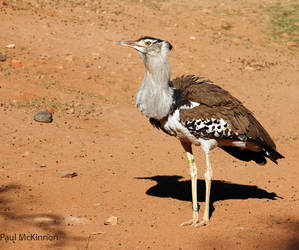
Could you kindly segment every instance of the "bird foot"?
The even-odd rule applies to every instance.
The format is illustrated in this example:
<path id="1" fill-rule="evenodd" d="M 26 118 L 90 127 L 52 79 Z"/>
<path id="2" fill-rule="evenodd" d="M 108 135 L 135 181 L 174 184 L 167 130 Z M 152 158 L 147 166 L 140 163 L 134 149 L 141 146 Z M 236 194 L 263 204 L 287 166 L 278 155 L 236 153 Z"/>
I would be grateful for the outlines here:
<path id="1" fill-rule="evenodd" d="M 187 221 L 180 224 L 180 226 L 184 226 L 188 225 L 196 227 L 201 226 L 205 226 L 209 225 L 209 220 L 204 220 L 200 221 L 197 219 L 191 219 Z"/>
<path id="2" fill-rule="evenodd" d="M 203 220 L 199 222 L 198 225 L 199 226 L 208 226 L 209 224 L 209 220 Z"/>

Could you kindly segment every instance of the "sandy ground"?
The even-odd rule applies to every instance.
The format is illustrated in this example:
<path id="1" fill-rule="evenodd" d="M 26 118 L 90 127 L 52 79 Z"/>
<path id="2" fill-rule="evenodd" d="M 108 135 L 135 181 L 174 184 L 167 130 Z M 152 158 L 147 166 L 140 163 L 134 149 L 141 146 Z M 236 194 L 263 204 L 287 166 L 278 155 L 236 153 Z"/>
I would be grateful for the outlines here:
<path id="1" fill-rule="evenodd" d="M 236 249 L 299 249 L 299 185 L 298 178 L 299 116 L 298 47 L 288 43 L 288 33 L 278 40 L 272 34 L 269 8 L 279 1 L 202 1 L 146 1 L 97 1 L 87 0 L 47 1 L 29 0 L 20 1 L 0 0 L 0 53 L 7 56 L 0 64 L 0 120 L 1 124 L 0 143 L 0 249 Z M 169 54 L 173 77 L 185 74 L 194 74 L 206 77 L 228 90 L 254 112 L 257 118 L 269 132 L 277 144 L 277 148 L 286 158 L 279 161 L 279 167 L 271 162 L 264 166 L 241 162 L 217 149 L 211 154 L 214 173 L 212 187 L 212 208 L 211 225 L 204 227 L 180 227 L 179 224 L 192 216 L 189 172 L 186 157 L 178 141 L 154 129 L 144 117 L 138 113 L 134 104 L 134 97 L 144 72 L 144 66 L 135 51 L 115 45 L 115 41 L 135 39 L 147 35 L 169 40 L 176 49 Z M 204 155 L 197 147 L 196 158 L 199 168 L 198 195 L 201 217 L 204 203 Z M 54 112 L 54 122 L 47 124 L 34 122 L 33 117 L 37 111 L 51 108 Z M 104 219 L 111 215 L 118 216 L 118 224 L 105 226 Z M 60 178 L 64 172 L 78 174 L 72 178 Z M 47 236 L 48 240 L 35 239 L 37 235 Z M 28 236 L 28 240 L 20 240 L 19 234 Z M 15 48 L 6 48 L 10 44 L 14 44 Z"/>

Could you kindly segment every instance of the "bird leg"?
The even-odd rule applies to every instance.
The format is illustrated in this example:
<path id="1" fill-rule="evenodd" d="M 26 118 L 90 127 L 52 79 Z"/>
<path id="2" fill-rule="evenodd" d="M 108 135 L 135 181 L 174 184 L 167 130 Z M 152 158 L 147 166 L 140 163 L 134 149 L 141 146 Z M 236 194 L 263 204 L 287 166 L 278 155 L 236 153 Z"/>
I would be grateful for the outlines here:
<path id="1" fill-rule="evenodd" d="M 205 208 L 203 218 L 200 222 L 199 219 L 198 213 L 197 194 L 197 167 L 195 163 L 192 151 L 191 144 L 185 142 L 181 142 L 181 143 L 185 150 L 186 151 L 189 164 L 189 168 L 190 172 L 192 189 L 192 198 L 193 214 L 193 218 L 190 220 L 181 224 L 181 226 L 187 225 L 198 226 L 204 226 L 209 224 L 209 218 L 210 198 L 211 182 L 213 173 L 210 161 L 210 157 L 209 152 L 205 152 L 206 160 L 206 170 L 204 175 L 205 179 L 206 192 L 205 197 Z"/>
<path id="2" fill-rule="evenodd" d="M 197 166 L 196 166 L 192 152 L 192 148 L 190 143 L 182 142 L 181 143 L 185 150 L 186 151 L 189 164 L 189 169 L 191 178 L 192 196 L 193 217 L 192 219 L 188 221 L 181 224 L 181 226 L 188 225 L 197 226 L 199 222 L 198 217 L 198 213 L 197 194 Z"/>
<path id="3" fill-rule="evenodd" d="M 210 157 L 209 152 L 206 152 L 206 171 L 204 175 L 205 177 L 205 184 L 206 188 L 205 201 L 205 208 L 204 212 L 203 219 L 199 224 L 200 225 L 208 225 L 209 223 L 209 217 L 210 199 L 211 181 L 213 173 L 210 161 Z"/>

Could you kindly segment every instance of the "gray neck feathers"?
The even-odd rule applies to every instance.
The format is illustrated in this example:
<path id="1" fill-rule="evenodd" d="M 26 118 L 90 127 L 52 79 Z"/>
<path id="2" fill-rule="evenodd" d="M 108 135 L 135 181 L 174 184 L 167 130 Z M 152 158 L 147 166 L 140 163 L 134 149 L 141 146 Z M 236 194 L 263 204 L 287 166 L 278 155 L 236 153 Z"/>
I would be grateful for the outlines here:
<path id="1" fill-rule="evenodd" d="M 152 55 L 148 56 L 143 54 L 141 55 L 143 59 L 146 69 L 145 75 L 136 95 L 136 104 L 139 111 L 144 115 L 150 118 L 154 118 L 159 120 L 168 115 L 170 112 L 171 107 L 173 103 L 173 89 L 169 87 L 170 75 L 170 68 L 167 57 L 167 52 L 163 55 Z"/>

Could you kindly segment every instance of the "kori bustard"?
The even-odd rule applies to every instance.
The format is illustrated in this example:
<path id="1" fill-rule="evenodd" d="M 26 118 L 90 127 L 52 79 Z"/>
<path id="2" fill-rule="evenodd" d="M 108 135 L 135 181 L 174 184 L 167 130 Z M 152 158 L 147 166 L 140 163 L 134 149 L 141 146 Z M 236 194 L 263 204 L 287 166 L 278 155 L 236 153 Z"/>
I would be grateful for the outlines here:
<path id="1" fill-rule="evenodd" d="M 118 44 L 133 48 L 138 51 L 145 65 L 145 74 L 136 96 L 136 104 L 139 111 L 148 118 L 151 124 L 169 135 L 179 139 L 187 155 L 191 179 L 193 215 L 192 219 L 180 225 L 205 225 L 209 224 L 209 214 L 211 181 L 213 173 L 210 160 L 210 153 L 212 149 L 219 147 L 236 158 L 245 161 L 253 161 L 259 164 L 266 164 L 268 158 L 277 164 L 277 160 L 284 157 L 276 151 L 276 146 L 267 132 L 248 109 L 236 98 L 227 91 L 209 81 L 193 75 L 183 76 L 170 80 L 170 66 L 168 60 L 168 52 L 174 47 L 167 41 L 147 36 L 133 41 L 119 41 Z M 203 218 L 199 221 L 197 198 L 197 170 L 192 151 L 192 144 L 201 146 L 206 158 L 205 185 L 206 183 L 205 208 Z"/>

